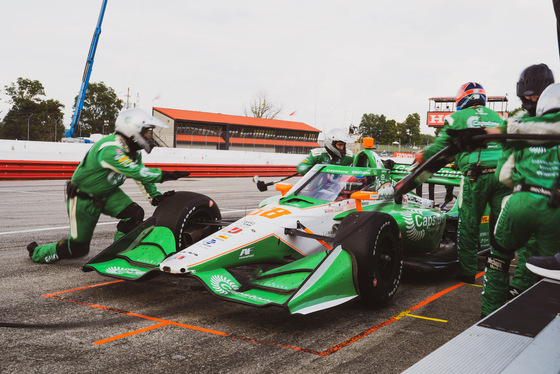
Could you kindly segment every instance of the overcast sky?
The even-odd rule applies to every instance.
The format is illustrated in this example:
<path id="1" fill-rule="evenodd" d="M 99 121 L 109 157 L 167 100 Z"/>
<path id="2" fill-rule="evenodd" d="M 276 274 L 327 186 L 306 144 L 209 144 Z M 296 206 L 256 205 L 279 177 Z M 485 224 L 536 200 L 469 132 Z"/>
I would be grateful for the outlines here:
<path id="1" fill-rule="evenodd" d="M 198 1 L 176 0 L 108 0 L 90 82 L 103 82 L 114 89 L 124 101 L 130 89 L 130 101 L 149 112 L 153 106 L 236 115 L 242 115 L 260 91 L 283 108 L 279 119 L 300 121 L 322 130 L 359 124 L 363 113 L 383 114 L 399 122 L 415 111 L 421 115 L 423 133 L 434 133 L 425 125 L 429 97 L 454 96 L 461 83 L 476 81 L 482 84 L 490 96 L 509 95 L 509 110 L 521 106 L 514 90 L 520 73 L 528 65 L 544 62 L 551 68 L 560 82 L 559 56 L 556 38 L 556 22 L 551 0 L 473 0 L 469 1 L 431 0 L 419 1 L 355 0 L 216 0 Z M 10 107 L 2 89 L 21 77 L 39 81 L 45 86 L 46 97 L 58 100 L 65 105 L 65 124 L 70 123 L 93 33 L 98 20 L 102 0 L 17 0 L 2 3 L 0 74 L 0 117 L 4 117 Z"/>

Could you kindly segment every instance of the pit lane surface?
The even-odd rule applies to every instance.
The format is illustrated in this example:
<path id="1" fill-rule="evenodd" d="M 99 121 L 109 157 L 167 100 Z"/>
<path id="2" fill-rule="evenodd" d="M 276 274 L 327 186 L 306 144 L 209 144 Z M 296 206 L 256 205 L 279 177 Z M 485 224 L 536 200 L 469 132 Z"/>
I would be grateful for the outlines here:
<path id="1" fill-rule="evenodd" d="M 256 308 L 220 300 L 208 293 L 197 280 L 163 274 L 145 282 L 124 282 L 101 276 L 94 272 L 83 273 L 80 266 L 111 243 L 116 224 L 113 218 L 103 216 L 96 230 L 89 254 L 86 258 L 62 261 L 51 265 L 33 264 L 26 254 L 25 245 L 34 240 L 42 244 L 55 241 L 67 236 L 68 226 L 64 200 L 64 181 L 0 181 L 0 273 L 2 288 L 0 299 L 0 373 L 34 372 L 39 373 L 68 372 L 99 373 L 147 372 L 220 373 L 300 372 L 307 373 L 355 372 L 400 373 L 479 320 L 481 287 L 459 283 L 453 279 L 453 271 L 433 275 L 405 273 L 399 289 L 391 304 L 382 308 L 366 308 L 355 302 L 305 316 L 291 315 L 281 308 Z M 224 217 L 238 217 L 255 208 L 263 198 L 274 195 L 275 191 L 259 192 L 249 178 L 193 179 L 162 184 L 160 190 L 190 190 L 208 195 L 218 203 Z M 147 217 L 155 210 L 142 197 L 134 182 L 127 181 L 123 189 L 145 209 Z"/>

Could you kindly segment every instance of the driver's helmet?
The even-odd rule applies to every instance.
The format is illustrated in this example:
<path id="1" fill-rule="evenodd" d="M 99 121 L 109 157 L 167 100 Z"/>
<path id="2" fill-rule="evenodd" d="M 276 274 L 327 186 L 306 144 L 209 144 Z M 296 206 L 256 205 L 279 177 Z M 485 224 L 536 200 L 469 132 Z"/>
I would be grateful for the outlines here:
<path id="1" fill-rule="evenodd" d="M 157 144 L 153 138 L 153 127 L 160 127 L 165 128 L 169 127 L 159 120 L 138 108 L 132 108 L 120 112 L 115 123 L 115 131 L 126 139 L 130 151 L 135 151 L 143 149 L 149 154 L 153 148 Z"/>
<path id="2" fill-rule="evenodd" d="M 346 181 L 345 190 L 353 192 L 354 191 L 359 191 L 363 189 L 368 185 L 368 181 L 366 177 L 364 176 L 350 176 Z"/>
<path id="3" fill-rule="evenodd" d="M 543 91 L 537 103 L 536 114 L 540 116 L 551 113 L 555 113 L 560 111 L 560 84 L 551 84 Z"/>
<path id="4" fill-rule="evenodd" d="M 469 82 L 462 85 L 458 91 L 455 99 L 456 105 L 456 109 L 459 110 L 476 105 L 486 105 L 486 93 L 483 87 L 479 83 L 473 82 Z"/>
<path id="5" fill-rule="evenodd" d="M 339 128 L 335 128 L 337 129 L 333 129 L 326 133 L 324 142 L 324 146 L 327 151 L 333 158 L 338 159 L 343 158 L 346 154 L 346 143 L 350 143 L 353 141 L 348 134 L 343 130 Z M 344 142 L 345 144 L 343 150 L 338 149 L 335 145 L 338 142 Z"/>
<path id="6" fill-rule="evenodd" d="M 523 70 L 517 84 L 517 95 L 522 102 L 522 108 L 526 110 L 531 115 L 535 115 L 537 103 L 526 98 L 525 96 L 530 96 L 541 95 L 544 89 L 554 82 L 554 77 L 552 72 L 545 63 L 532 65 Z"/>

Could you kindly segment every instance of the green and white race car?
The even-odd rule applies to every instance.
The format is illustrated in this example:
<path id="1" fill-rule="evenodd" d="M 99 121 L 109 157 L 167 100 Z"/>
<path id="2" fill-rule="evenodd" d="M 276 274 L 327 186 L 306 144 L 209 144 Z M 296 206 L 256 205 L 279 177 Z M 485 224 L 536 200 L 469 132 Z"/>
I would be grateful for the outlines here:
<path id="1" fill-rule="evenodd" d="M 395 199 L 394 190 L 395 182 L 408 174 L 398 164 L 389 171 L 372 149 L 365 149 L 356 155 L 354 167 L 317 165 L 294 185 L 277 183 L 276 187 L 282 194 L 263 201 L 258 209 L 233 222 L 222 220 L 217 203 L 207 196 L 191 192 L 178 192 L 162 201 L 151 217 L 129 234 L 106 249 L 83 266 L 84 271 L 94 270 L 103 275 L 128 280 L 141 280 L 155 274 L 173 274 L 198 278 L 212 294 L 227 300 L 258 306 L 277 305 L 288 309 L 290 313 L 306 314 L 335 306 L 354 299 L 361 299 L 364 303 L 381 305 L 391 300 L 397 291 L 405 264 L 415 269 L 428 270 L 448 268 L 457 262 L 455 241 L 457 217 L 456 210 L 446 211 L 434 206 L 434 201 L 409 192 Z M 460 175 L 452 170 L 444 168 L 423 182 L 454 186 L 459 185 Z M 448 200 L 454 196 L 447 193 Z"/>

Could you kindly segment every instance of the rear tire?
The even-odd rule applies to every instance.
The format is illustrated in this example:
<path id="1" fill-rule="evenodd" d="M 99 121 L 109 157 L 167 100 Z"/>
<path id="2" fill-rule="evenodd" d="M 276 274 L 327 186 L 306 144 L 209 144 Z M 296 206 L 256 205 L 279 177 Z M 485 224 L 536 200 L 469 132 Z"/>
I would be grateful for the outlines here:
<path id="1" fill-rule="evenodd" d="M 362 301 L 367 304 L 383 305 L 388 303 L 394 296 L 399 286 L 403 267 L 403 256 L 398 225 L 393 217 L 387 214 L 374 212 L 354 212 L 343 219 L 335 236 L 335 246 L 340 245 L 355 258 L 356 270 L 355 276 Z"/>
<path id="2" fill-rule="evenodd" d="M 155 210 L 153 216 L 156 220 L 156 225 L 167 227 L 172 231 L 175 237 L 177 250 L 185 248 L 218 230 L 220 226 L 212 226 L 200 223 L 204 221 L 212 221 L 221 219 L 221 214 L 218 205 L 209 197 L 198 193 L 182 191 L 179 191 L 174 194 L 162 200 Z"/>

